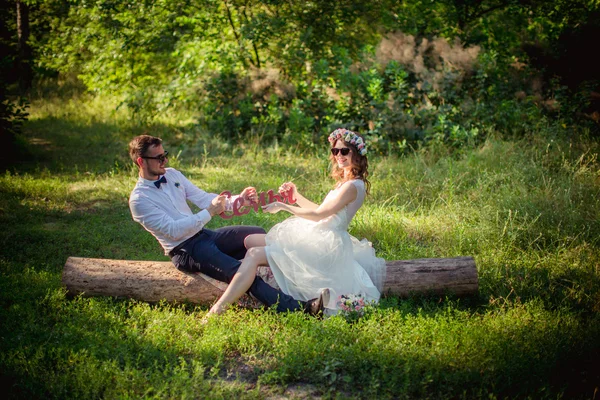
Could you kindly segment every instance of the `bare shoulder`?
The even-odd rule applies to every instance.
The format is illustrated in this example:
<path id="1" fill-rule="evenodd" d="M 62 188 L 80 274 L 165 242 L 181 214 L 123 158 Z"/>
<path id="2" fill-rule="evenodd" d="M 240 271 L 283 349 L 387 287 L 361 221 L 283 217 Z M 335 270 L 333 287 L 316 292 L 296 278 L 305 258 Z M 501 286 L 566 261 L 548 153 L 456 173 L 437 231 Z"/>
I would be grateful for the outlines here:
<path id="1" fill-rule="evenodd" d="M 359 190 L 363 190 L 365 186 L 365 182 L 360 179 L 352 179 L 354 180 L 350 180 L 343 183 L 339 186 L 338 190 L 342 191 L 343 190 L 349 190 L 355 192 Z"/>
<path id="2" fill-rule="evenodd" d="M 342 184 L 338 189 L 339 196 L 342 198 L 349 199 L 347 200 L 353 201 L 356 197 L 358 193 L 358 190 L 353 181 L 347 181 Z"/>

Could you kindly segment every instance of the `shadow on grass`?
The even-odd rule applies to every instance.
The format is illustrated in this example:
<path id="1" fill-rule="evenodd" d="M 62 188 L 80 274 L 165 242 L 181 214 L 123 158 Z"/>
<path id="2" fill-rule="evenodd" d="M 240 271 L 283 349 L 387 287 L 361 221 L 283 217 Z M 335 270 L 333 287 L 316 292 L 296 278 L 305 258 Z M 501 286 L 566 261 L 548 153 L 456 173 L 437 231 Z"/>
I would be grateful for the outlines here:
<path id="1" fill-rule="evenodd" d="M 26 121 L 23 132 L 16 140 L 15 145 L 18 152 L 18 157 L 12 157 L 11 163 L 5 163 L 4 169 L 14 172 L 34 172 L 41 169 L 46 169 L 52 172 L 82 173 L 87 171 L 95 173 L 106 173 L 115 169 L 131 168 L 131 161 L 128 156 L 128 143 L 135 136 L 145 132 L 161 137 L 169 142 L 171 154 L 176 154 L 182 147 L 183 140 L 178 132 L 173 127 L 166 124 L 155 124 L 144 128 L 117 122 L 113 124 L 95 121 L 79 121 L 75 119 L 50 117 Z"/>
<path id="2" fill-rule="evenodd" d="M 19 335 L 10 334 L 5 324 L 2 329 L 0 375 L 15 397 L 102 397 L 109 394 L 149 395 L 167 383 L 175 393 L 192 383 L 190 379 L 203 380 L 216 373 L 220 381 L 230 374 L 223 371 L 244 366 L 247 360 L 275 357 L 274 361 L 255 371 L 249 382 L 262 381 L 268 385 L 307 382 L 319 385 L 325 391 L 342 389 L 354 394 L 375 395 L 380 398 L 404 396 L 445 398 L 474 397 L 492 393 L 499 397 L 525 397 L 536 394 L 547 398 L 566 392 L 571 397 L 589 397 L 599 370 L 594 361 L 600 350 L 593 340 L 598 334 L 541 309 L 515 310 L 496 316 L 471 316 L 439 307 L 415 312 L 408 306 L 380 311 L 354 325 L 337 318 L 320 322 L 307 319 L 297 312 L 283 317 L 259 314 L 251 318 L 232 312 L 225 316 L 226 320 L 202 329 L 189 327 L 190 317 L 186 311 L 162 305 L 155 307 L 133 301 L 105 298 L 68 300 L 62 291 L 52 287 L 42 299 L 23 300 L 18 307 L 2 308 L 2 316 Z M 255 323 L 262 325 L 261 331 L 252 331 Z"/>
<path id="3" fill-rule="evenodd" d="M 545 261 L 551 265 L 512 265 L 493 263 L 487 263 L 485 269 L 480 269 L 479 274 L 482 305 L 501 307 L 505 304 L 526 302 L 536 299 L 542 300 L 547 308 L 552 310 L 568 309 L 589 317 L 600 312 L 600 276 L 591 268 L 583 268 L 573 263 L 558 263 L 550 261 Z"/>
<path id="4" fill-rule="evenodd" d="M 44 265 L 51 266 L 52 272 L 60 270 L 69 256 L 74 256 L 108 258 L 157 259 L 162 253 L 159 245 L 147 232 L 131 219 L 128 207 L 121 199 L 113 201 L 106 199 L 95 200 L 92 204 L 74 204 L 69 212 L 56 208 L 49 210 L 43 204 L 26 205 L 22 203 L 23 194 L 16 190 L 11 191 L 5 189 L 0 197 L 4 211 L 0 216 L 0 221 L 4 228 L 0 233 L 0 246 L 2 246 L 2 259 L 10 263 L 36 268 Z"/>
<path id="5" fill-rule="evenodd" d="M 494 393 L 498 398 L 535 396 L 552 398 L 564 391 L 579 397 L 589 396 L 594 391 L 594 380 L 599 372 L 593 361 L 600 351 L 593 338 L 598 336 L 598 332 L 587 332 L 584 326 L 555 318 L 555 314 L 534 308 L 524 309 L 496 315 L 474 316 L 439 308 L 430 312 L 420 312 L 416 315 L 396 310 L 379 311 L 353 324 L 348 324 L 338 317 L 320 323 L 300 322 L 301 317 L 290 315 L 278 318 L 276 334 L 269 334 L 258 329 L 254 334 L 259 344 L 268 337 L 272 345 L 265 344 L 261 351 L 268 362 L 259 375 L 259 381 L 268 384 L 286 385 L 295 382 L 308 382 L 335 392 L 341 389 L 368 398 L 480 398 Z M 247 349 L 246 335 L 238 317 L 231 315 L 220 327 L 235 342 Z M 583 371 L 587 376 L 574 376 L 573 371 Z"/>
<path id="6" fill-rule="evenodd" d="M 224 358 L 224 352 L 217 348 L 208 346 L 195 352 L 193 360 L 185 349 L 184 340 L 194 340 L 185 324 L 191 318 L 179 312 L 172 313 L 169 308 L 159 308 L 157 313 L 151 312 L 153 307 L 139 304 L 133 301 L 124 301 L 107 298 L 66 300 L 63 291 L 51 290 L 43 300 L 24 304 L 5 313 L 12 323 L 12 329 L 18 330 L 19 336 L 4 333 L 3 350 L 4 356 L 0 365 L 1 380 L 14 398 L 96 398 L 128 395 L 135 397 L 158 395 L 166 389 L 174 395 L 179 391 L 186 392 L 190 388 L 197 388 L 206 375 L 205 369 L 219 363 Z M 179 324 L 165 323 L 157 329 L 154 320 L 159 314 L 181 319 Z M 174 337 L 178 341 L 179 349 L 171 346 Z M 207 383 L 203 391 L 206 395 L 211 389 Z"/>
<path id="7" fill-rule="evenodd" d="M 13 398 L 29 398 L 70 397 L 97 398 L 114 390 L 122 395 L 130 393 L 133 398 L 152 394 L 151 386 L 158 392 L 173 382 L 176 376 L 183 380 L 201 379 L 191 386 L 197 387 L 204 379 L 204 372 L 200 373 L 191 364 L 183 369 L 181 361 L 187 358 L 186 352 L 171 349 L 167 343 L 156 343 L 143 334 L 144 327 L 131 327 L 127 315 L 128 309 L 137 305 L 135 301 L 121 301 L 108 298 L 67 300 L 62 291 L 60 280 L 63 266 L 69 256 L 127 259 L 166 260 L 156 240 L 131 219 L 127 205 L 120 199 L 107 199 L 90 204 L 76 204 L 70 212 L 55 208 L 49 210 L 45 202 L 28 205 L 22 202 L 27 195 L 17 188 L 4 187 L 0 198 L 3 211 L 0 215 L 0 248 L 0 381 Z M 199 365 L 211 366 L 223 357 L 209 348 Z M 211 393 L 211 385 L 205 382 L 201 393 Z M 178 390 L 186 390 L 173 384 L 176 398 Z M 181 338 L 181 333 L 174 333 L 173 337 Z"/>

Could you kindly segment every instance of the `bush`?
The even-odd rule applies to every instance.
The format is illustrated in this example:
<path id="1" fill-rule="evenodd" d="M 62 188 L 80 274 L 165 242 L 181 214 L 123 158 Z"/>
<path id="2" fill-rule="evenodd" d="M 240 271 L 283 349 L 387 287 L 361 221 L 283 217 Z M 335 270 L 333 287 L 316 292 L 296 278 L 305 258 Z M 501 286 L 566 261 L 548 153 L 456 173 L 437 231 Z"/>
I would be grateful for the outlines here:
<path id="1" fill-rule="evenodd" d="M 21 135 L 23 123 L 27 120 L 29 103 L 25 98 L 20 98 L 13 100 L 8 97 L 3 89 L 0 92 L 0 140 L 8 147 L 4 154 L 0 163 L 0 168 L 4 169 L 25 154 L 25 147 Z"/>
<path id="2" fill-rule="evenodd" d="M 517 69 L 511 59 L 504 59 L 494 52 L 483 52 L 478 46 L 466 47 L 459 42 L 438 38 L 430 40 L 400 33 L 396 33 L 384 38 L 376 48 L 364 48 L 362 63 L 353 62 L 340 48 L 336 63 L 323 59 L 315 63 L 301 79 L 282 78 L 275 70 L 246 73 L 226 71 L 213 76 L 204 87 L 201 123 L 210 131 L 232 139 L 240 139 L 251 135 L 267 141 L 278 140 L 308 149 L 321 142 L 322 136 L 339 127 L 355 130 L 366 136 L 373 152 L 389 154 L 424 145 L 443 144 L 456 148 L 481 142 L 489 132 L 496 131 L 521 136 L 535 128 L 547 113 L 541 95 L 524 76 L 530 76 L 533 71 Z"/>

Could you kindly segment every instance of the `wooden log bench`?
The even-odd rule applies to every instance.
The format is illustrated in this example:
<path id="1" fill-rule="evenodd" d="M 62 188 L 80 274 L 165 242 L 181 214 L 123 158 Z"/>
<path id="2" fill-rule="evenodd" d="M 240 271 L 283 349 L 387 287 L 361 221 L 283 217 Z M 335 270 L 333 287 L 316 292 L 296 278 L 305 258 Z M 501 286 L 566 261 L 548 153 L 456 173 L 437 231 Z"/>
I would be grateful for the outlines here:
<path id="1" fill-rule="evenodd" d="M 187 302 L 199 304 L 211 304 L 221 295 L 227 285 L 200 273 L 191 274 L 182 272 L 175 268 L 171 262 L 118 260 L 90 258 L 68 257 L 63 271 L 62 282 L 70 295 L 125 297 L 150 302 L 165 300 L 169 302 Z M 454 258 L 441 258 L 388 261 L 383 294 L 404 297 L 421 294 L 443 294 L 450 293 L 460 296 L 477 294 L 478 288 L 478 277 L 475 262 L 472 257 L 458 257 Z M 268 267 L 259 267 L 259 273 L 270 285 L 278 287 Z M 251 305 L 252 301 L 245 301 Z"/>

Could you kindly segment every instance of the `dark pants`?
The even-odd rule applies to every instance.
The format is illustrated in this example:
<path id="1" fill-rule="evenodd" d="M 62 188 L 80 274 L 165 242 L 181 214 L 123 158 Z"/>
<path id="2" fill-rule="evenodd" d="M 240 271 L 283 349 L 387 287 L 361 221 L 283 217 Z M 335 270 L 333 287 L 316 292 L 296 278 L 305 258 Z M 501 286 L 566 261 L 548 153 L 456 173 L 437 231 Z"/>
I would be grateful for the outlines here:
<path id="1" fill-rule="evenodd" d="M 244 239 L 251 234 L 261 234 L 266 232 L 261 228 L 252 226 L 231 226 L 212 230 L 204 229 L 195 236 L 184 242 L 173 250 L 170 254 L 173 264 L 179 269 L 185 272 L 200 272 L 222 282 L 230 283 L 238 269 L 246 253 L 246 249 L 244 245 Z M 304 303 L 289 296 L 265 283 L 260 277 L 256 277 L 252 285 L 248 291 L 266 306 L 277 304 L 277 311 L 282 312 L 303 309 Z"/>

